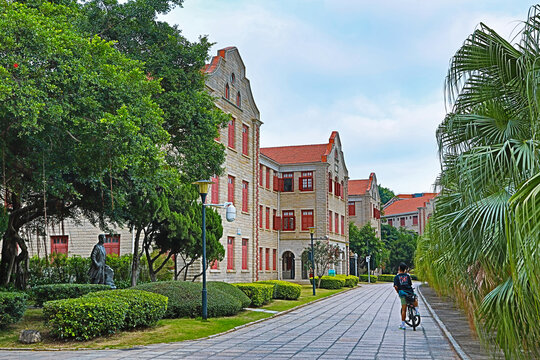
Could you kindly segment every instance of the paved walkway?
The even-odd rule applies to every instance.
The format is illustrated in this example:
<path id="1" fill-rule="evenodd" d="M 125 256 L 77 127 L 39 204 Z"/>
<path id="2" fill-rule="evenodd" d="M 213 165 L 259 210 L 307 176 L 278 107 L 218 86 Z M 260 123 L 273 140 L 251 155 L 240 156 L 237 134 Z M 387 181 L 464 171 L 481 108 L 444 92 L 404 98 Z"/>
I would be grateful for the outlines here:
<path id="1" fill-rule="evenodd" d="M 399 308 L 400 303 L 391 283 L 365 285 L 282 315 L 227 334 L 206 339 L 166 344 L 159 344 L 125 350 L 63 351 L 44 352 L 20 351 L 0 352 L 0 359 L 123 359 L 290 359 L 454 359 L 458 358 L 439 328 L 421 302 L 422 316 L 422 323 L 416 332 L 409 328 L 405 331 L 397 329 L 400 322 Z"/>

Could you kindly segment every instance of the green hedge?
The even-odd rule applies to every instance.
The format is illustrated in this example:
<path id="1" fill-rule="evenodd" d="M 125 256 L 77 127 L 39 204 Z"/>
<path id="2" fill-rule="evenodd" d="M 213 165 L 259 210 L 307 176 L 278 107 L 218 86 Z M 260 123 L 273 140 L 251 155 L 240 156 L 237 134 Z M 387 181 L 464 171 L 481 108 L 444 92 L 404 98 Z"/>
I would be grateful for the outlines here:
<path id="1" fill-rule="evenodd" d="M 236 283 L 234 285 L 244 292 L 251 300 L 251 305 L 257 307 L 261 306 L 268 303 L 272 301 L 274 290 L 274 285 L 255 283 Z"/>
<path id="2" fill-rule="evenodd" d="M 77 298 L 91 292 L 110 290 L 109 285 L 93 284 L 51 284 L 49 285 L 44 285 L 36 286 L 28 291 L 31 297 L 35 302 L 37 306 L 41 306 L 47 301 L 71 298 Z"/>
<path id="3" fill-rule="evenodd" d="M 182 281 L 163 281 L 138 285 L 134 288 L 159 294 L 168 297 L 168 308 L 165 317 L 169 318 L 190 317 L 200 317 L 202 313 L 202 284 L 198 283 Z M 220 290 L 214 285 L 207 287 L 207 303 L 208 301 L 207 313 L 209 317 L 231 316 L 236 314 L 242 310 L 242 302 L 236 298 Z"/>
<path id="4" fill-rule="evenodd" d="M 143 326 L 153 326 L 163 317 L 167 309 L 168 298 L 162 295 L 145 291 L 132 289 L 120 290 L 105 291 L 90 293 L 84 296 L 86 298 L 96 298 L 105 301 L 119 301 L 123 303 L 127 310 L 123 328 L 128 329 Z"/>
<path id="5" fill-rule="evenodd" d="M 322 279 L 320 284 L 320 288 L 325 289 L 339 289 L 345 286 L 345 279 L 339 277 L 333 276 L 322 276 Z M 316 286 L 318 286 L 319 282 L 318 283 L 319 277 L 316 277 Z M 312 282 L 314 278 L 310 278 L 310 282 Z"/>
<path id="6" fill-rule="evenodd" d="M 25 312 L 26 308 L 26 303 L 27 295 L 23 293 L 15 292 L 0 292 L 0 329 L 4 328 L 9 325 L 17 322 L 21 319 Z"/>
<path id="7" fill-rule="evenodd" d="M 128 310 L 124 302 L 115 300 L 104 301 L 99 298 L 81 297 L 81 298 L 57 300 L 46 302 L 43 308 L 43 315 L 52 337 L 63 339 L 87 340 L 99 336 L 112 334 L 123 327 L 127 311 Z"/>
<path id="8" fill-rule="evenodd" d="M 386 282 L 393 282 L 394 280 L 395 275 L 391 274 L 382 274 L 378 276 L 377 277 L 377 281 Z"/>
<path id="9" fill-rule="evenodd" d="M 352 275 L 348 275 L 340 274 L 341 275 L 336 275 L 336 278 L 344 279 L 345 281 L 345 287 L 354 287 L 358 285 L 359 279 L 357 276 Z"/>
<path id="10" fill-rule="evenodd" d="M 360 274 L 359 277 L 360 281 L 364 282 L 368 282 L 368 275 L 366 274 Z M 370 282 L 374 283 L 378 281 L 377 280 L 378 277 L 374 275 L 371 275 L 370 278 Z"/>
<path id="11" fill-rule="evenodd" d="M 237 287 L 229 283 L 222 282 L 216 281 L 212 281 L 207 283 L 207 288 L 210 289 L 210 288 L 219 290 L 236 298 L 241 302 L 243 308 L 249 307 L 251 303 L 251 299 L 242 291 Z"/>
<path id="12" fill-rule="evenodd" d="M 269 280 L 265 281 L 257 281 L 257 283 L 264 284 L 269 284 L 274 286 L 273 293 L 273 299 L 297 300 L 300 296 L 302 288 L 300 285 L 292 283 L 286 281 L 276 280 Z"/>

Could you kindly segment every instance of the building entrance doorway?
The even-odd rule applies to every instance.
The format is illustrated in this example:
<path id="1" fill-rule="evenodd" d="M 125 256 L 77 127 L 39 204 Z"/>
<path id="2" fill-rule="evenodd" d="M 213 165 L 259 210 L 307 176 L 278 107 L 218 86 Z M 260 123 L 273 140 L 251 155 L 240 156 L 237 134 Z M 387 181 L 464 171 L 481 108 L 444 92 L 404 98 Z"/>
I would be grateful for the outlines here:
<path id="1" fill-rule="evenodd" d="M 294 279 L 295 277 L 295 257 L 293 253 L 289 251 L 287 251 L 283 254 L 282 259 L 282 275 L 283 279 Z"/>

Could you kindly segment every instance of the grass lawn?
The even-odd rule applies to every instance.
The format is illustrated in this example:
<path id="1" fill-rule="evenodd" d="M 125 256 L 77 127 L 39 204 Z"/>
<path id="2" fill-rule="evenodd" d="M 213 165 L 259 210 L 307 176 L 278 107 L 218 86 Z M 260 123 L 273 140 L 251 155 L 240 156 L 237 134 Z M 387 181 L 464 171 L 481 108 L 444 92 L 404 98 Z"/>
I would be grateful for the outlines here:
<path id="1" fill-rule="evenodd" d="M 127 348 L 139 345 L 145 345 L 157 343 L 173 342 L 196 339 L 220 333 L 241 325 L 272 316 L 274 314 L 259 312 L 243 311 L 235 316 L 229 317 L 211 318 L 204 322 L 201 318 L 195 319 L 188 318 L 174 319 L 161 319 L 155 327 L 130 331 L 123 331 L 111 336 L 98 338 L 87 341 L 57 341 L 48 336 L 47 330 L 43 322 L 42 309 L 28 309 L 20 322 L 0 331 L 0 348 L 62 349 L 76 349 L 89 348 L 93 349 L 116 348 Z M 279 311 L 284 311 L 309 302 L 346 290 L 347 288 L 336 290 L 316 289 L 316 296 L 312 295 L 312 285 L 303 285 L 301 295 L 298 300 L 275 300 L 271 303 L 262 307 L 264 309 Z M 42 343 L 26 345 L 18 342 L 19 332 L 24 329 L 40 330 L 43 339 Z"/>

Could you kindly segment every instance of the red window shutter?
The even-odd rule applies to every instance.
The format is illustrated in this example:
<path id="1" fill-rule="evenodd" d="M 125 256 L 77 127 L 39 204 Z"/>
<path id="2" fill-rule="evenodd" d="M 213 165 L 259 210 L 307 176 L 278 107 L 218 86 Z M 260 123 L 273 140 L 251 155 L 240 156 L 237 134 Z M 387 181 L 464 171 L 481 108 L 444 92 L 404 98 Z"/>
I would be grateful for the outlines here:
<path id="1" fill-rule="evenodd" d="M 268 248 L 266 248 L 265 264 L 265 268 L 266 270 L 270 270 L 270 249 Z"/>
<path id="2" fill-rule="evenodd" d="M 329 175 L 328 179 L 329 183 L 328 192 L 331 193 L 332 193 L 332 175 L 330 172 Z"/>
<path id="3" fill-rule="evenodd" d="M 344 216 L 341 216 L 341 235 L 344 235 L 344 224 L 345 226 Z"/>
<path id="4" fill-rule="evenodd" d="M 225 98 L 228 99 L 230 98 L 230 88 L 228 82 L 225 87 Z"/>
<path id="5" fill-rule="evenodd" d="M 413 217 L 413 225 L 418 225 L 418 217 L 419 216 L 415 215 Z"/>
<path id="6" fill-rule="evenodd" d="M 262 228 L 263 228 L 263 207 L 261 204 L 259 207 L 259 227 Z"/>
<path id="7" fill-rule="evenodd" d="M 338 234 L 339 232 L 339 216 L 336 212 L 335 214 L 335 233 Z"/>
<path id="8" fill-rule="evenodd" d="M 105 235 L 104 246 L 107 254 L 113 254 L 120 255 L 120 236 L 119 234 L 116 234 L 112 235 Z"/>
<path id="9" fill-rule="evenodd" d="M 244 155 L 248 155 L 248 147 L 249 141 L 248 143 L 249 137 L 249 129 L 247 125 L 243 125 L 242 130 L 242 152 Z"/>
<path id="10" fill-rule="evenodd" d="M 248 253 L 247 249 L 248 245 L 248 239 L 242 239 L 242 270 L 247 270 L 248 268 Z"/>
<path id="11" fill-rule="evenodd" d="M 357 215 L 355 213 L 355 202 L 349 202 L 348 205 L 349 212 L 349 216 L 353 216 Z"/>
<path id="12" fill-rule="evenodd" d="M 400 219 L 400 226 L 405 226 L 405 218 L 403 217 L 401 218 Z"/>
<path id="13" fill-rule="evenodd" d="M 230 270 L 234 269 L 234 237 L 228 237 L 227 246 L 227 269 Z"/>
<path id="14" fill-rule="evenodd" d="M 277 213 L 276 209 L 273 209 L 272 227 L 273 230 L 277 230 L 276 227 L 276 219 Z"/>
<path id="15" fill-rule="evenodd" d="M 275 191 L 279 191 L 279 180 L 278 176 L 274 175 L 273 178 L 273 190 Z"/>
<path id="16" fill-rule="evenodd" d="M 344 196 L 344 182 L 342 181 L 340 185 L 340 197 L 343 198 Z"/>
<path id="17" fill-rule="evenodd" d="M 260 165 L 259 170 L 259 185 L 262 186 L 263 186 L 263 165 Z"/>
<path id="18" fill-rule="evenodd" d="M 268 207 L 266 207 L 266 229 L 270 229 L 270 208 Z"/>
<path id="19" fill-rule="evenodd" d="M 279 190 L 277 191 L 283 192 L 284 190 L 284 180 L 283 178 L 279 178 L 279 182 L 278 180 L 279 186 Z"/>
<path id="20" fill-rule="evenodd" d="M 51 246 L 51 253 L 55 253 L 68 254 L 68 235 L 58 235 L 56 236 L 50 236 Z"/>
<path id="21" fill-rule="evenodd" d="M 218 270 L 219 268 L 219 262 L 217 260 L 213 260 L 215 261 L 212 261 L 211 265 L 211 269 L 214 270 Z"/>
<path id="22" fill-rule="evenodd" d="M 277 230 L 282 230 L 282 218 L 279 216 L 275 216 L 274 225 L 274 229 Z"/>
<path id="23" fill-rule="evenodd" d="M 248 212 L 248 182 L 244 181 L 242 183 L 242 211 L 247 212 Z"/>
<path id="24" fill-rule="evenodd" d="M 212 182 L 213 182 L 211 189 L 212 194 L 211 197 L 211 202 L 214 204 L 218 204 L 219 202 L 219 177 L 216 176 L 212 178 Z"/>
<path id="25" fill-rule="evenodd" d="M 275 271 L 277 268 L 277 250 L 275 249 L 273 249 L 273 270 Z"/>
<path id="26" fill-rule="evenodd" d="M 302 210 L 302 220 L 301 218 L 302 223 L 301 225 L 302 230 L 309 230 L 310 227 L 313 227 L 313 210 Z"/>
<path id="27" fill-rule="evenodd" d="M 234 177 L 229 175 L 228 178 L 228 201 L 234 203 L 235 182 L 235 178 Z"/>
<path id="28" fill-rule="evenodd" d="M 263 267 L 263 263 L 262 265 L 263 259 L 263 249 L 261 246 L 259 249 L 259 270 L 262 271 Z"/>
<path id="29" fill-rule="evenodd" d="M 269 189 L 270 187 L 270 179 L 271 177 L 270 170 L 267 166 L 266 171 L 266 188 Z"/>
<path id="30" fill-rule="evenodd" d="M 231 118 L 228 125 L 228 146 L 232 148 L 235 148 L 235 119 Z"/>
<path id="31" fill-rule="evenodd" d="M 329 232 L 333 232 L 332 226 L 333 220 L 333 215 L 332 211 L 329 211 L 329 218 L 328 222 Z"/>

